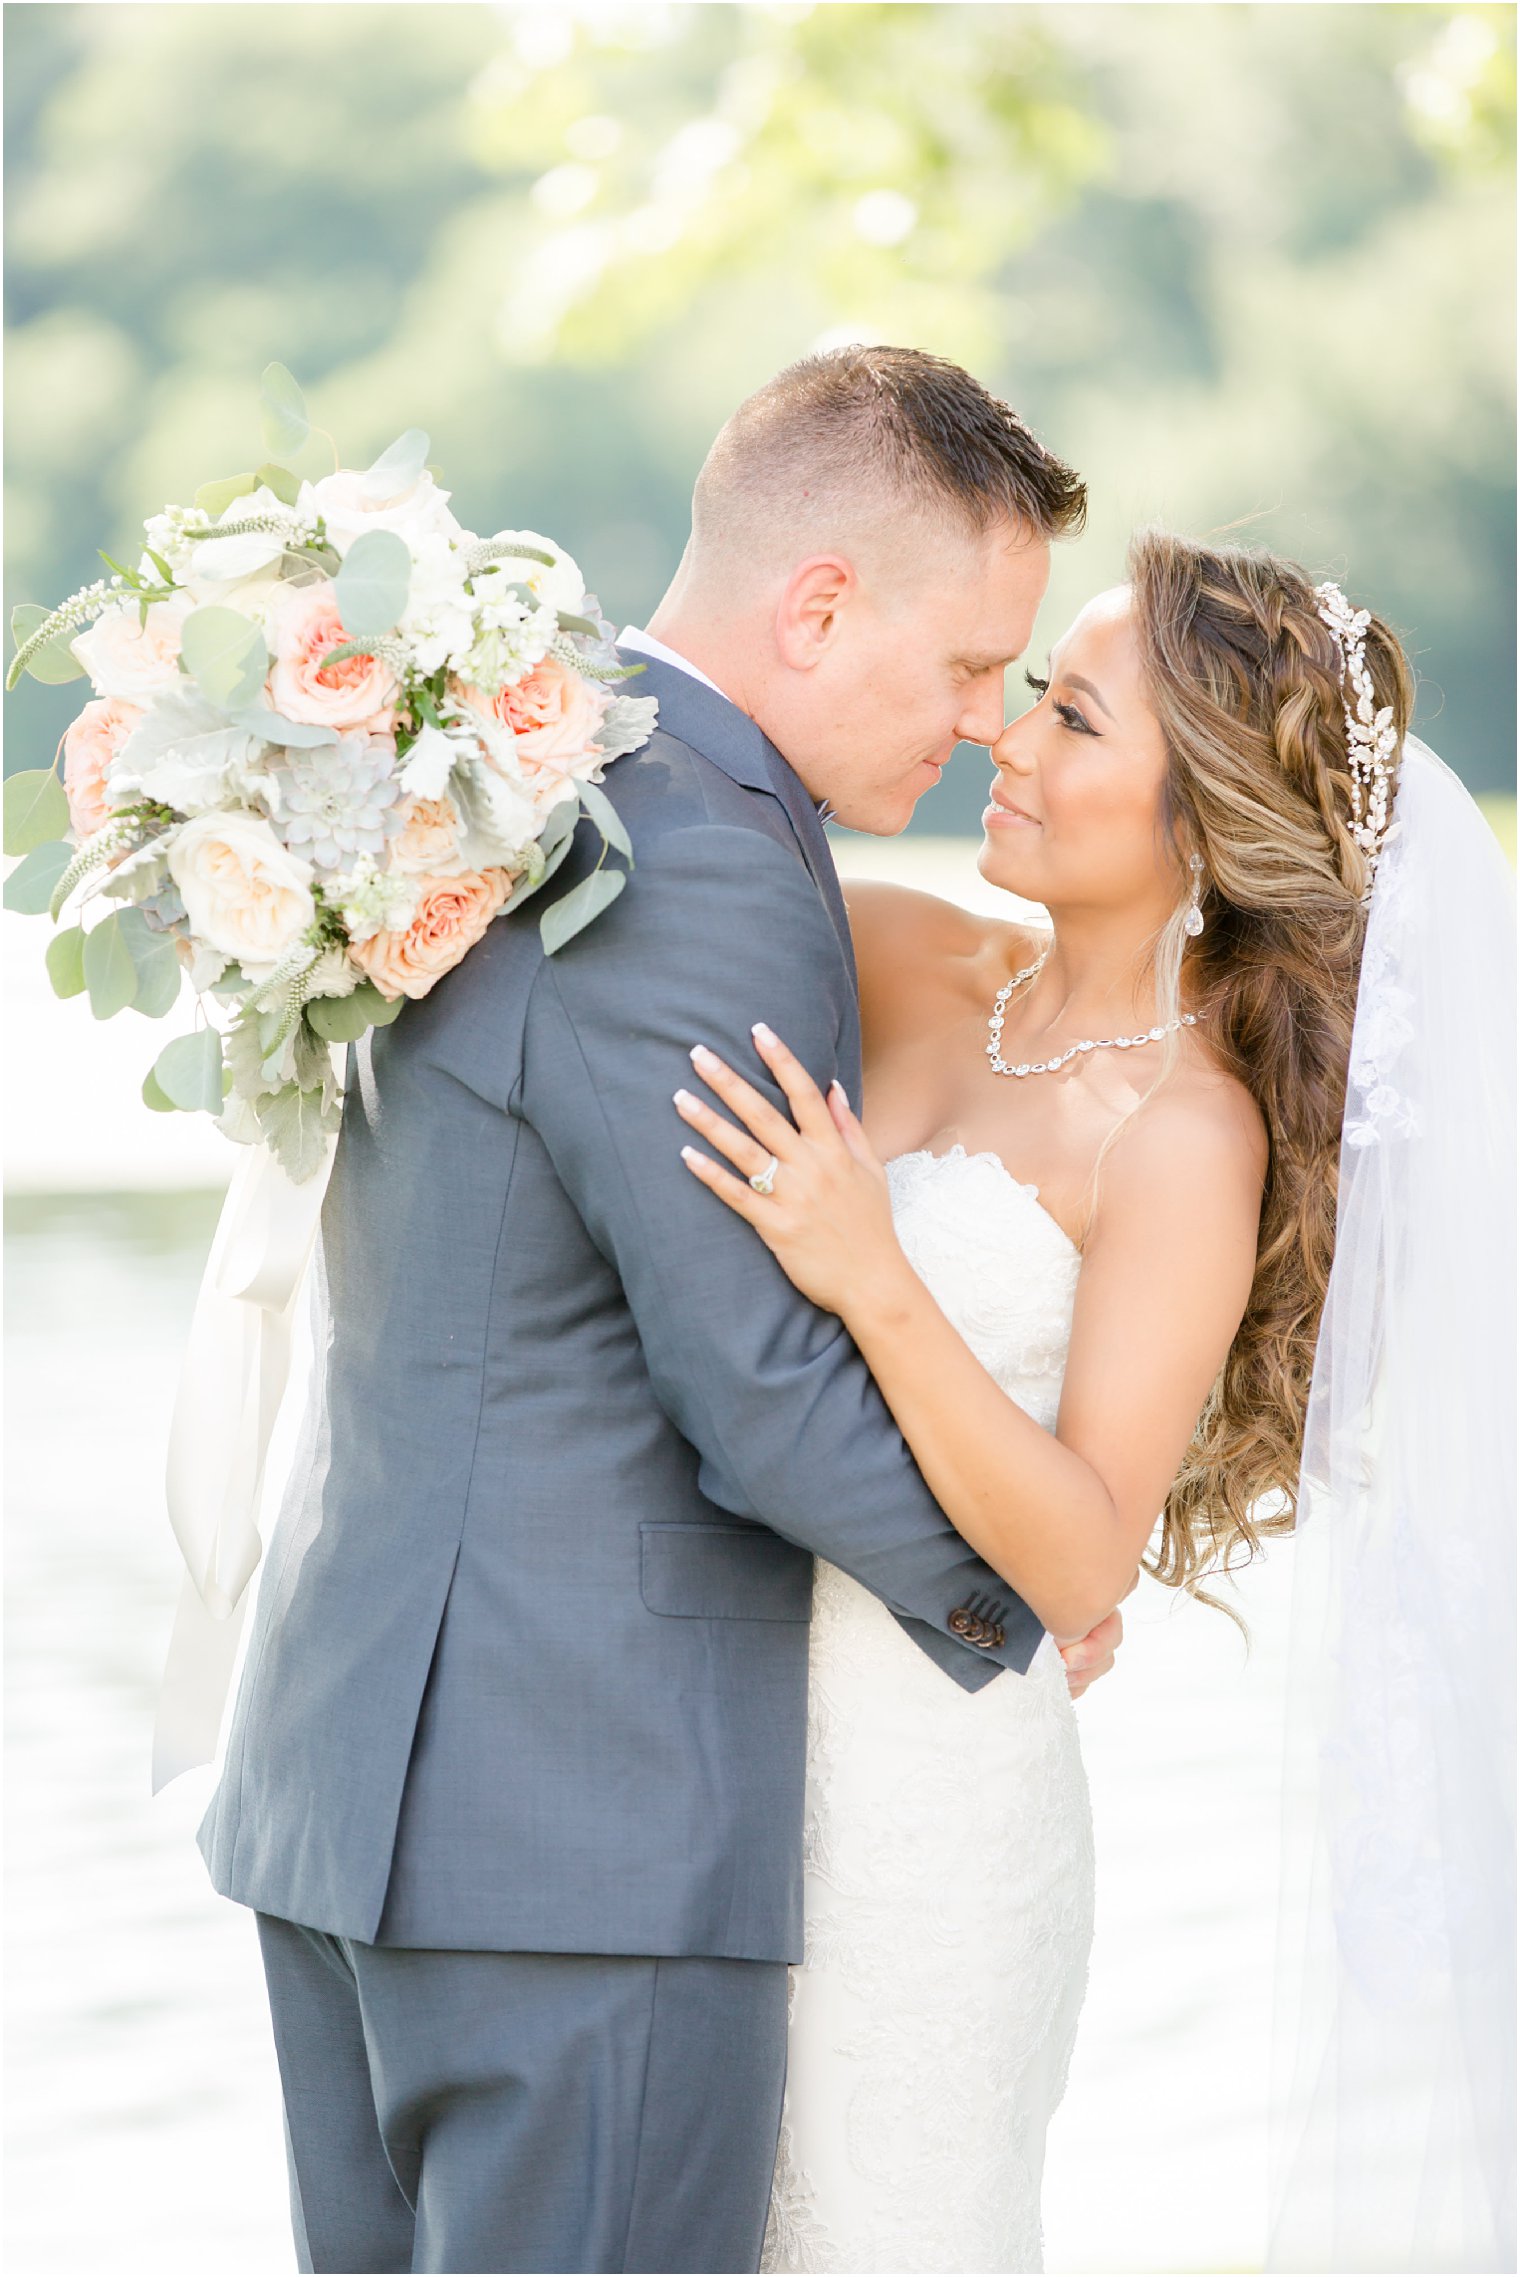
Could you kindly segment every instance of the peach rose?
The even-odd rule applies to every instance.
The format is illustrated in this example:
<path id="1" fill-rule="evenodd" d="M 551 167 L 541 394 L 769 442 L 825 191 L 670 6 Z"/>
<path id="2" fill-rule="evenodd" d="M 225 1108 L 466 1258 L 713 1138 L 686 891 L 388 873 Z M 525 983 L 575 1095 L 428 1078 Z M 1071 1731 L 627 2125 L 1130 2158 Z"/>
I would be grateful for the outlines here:
<path id="1" fill-rule="evenodd" d="M 463 822 L 453 800 L 446 795 L 435 798 L 411 797 L 400 810 L 404 827 L 388 848 L 389 869 L 412 875 L 459 875 L 468 867 L 458 849 Z"/>
<path id="2" fill-rule="evenodd" d="M 109 776 L 118 750 L 143 716 L 142 707 L 120 698 L 110 697 L 89 701 L 64 735 L 64 783 L 72 828 L 81 841 L 93 835 L 110 819 L 113 809 L 108 793 Z"/>
<path id="3" fill-rule="evenodd" d="M 69 644 L 76 659 L 85 668 L 98 696 L 136 700 L 178 683 L 181 627 L 191 605 L 187 596 L 177 596 L 172 600 L 152 604 L 143 623 L 138 603 L 109 609 Z"/>
<path id="4" fill-rule="evenodd" d="M 289 588 L 288 597 L 272 615 L 269 631 L 275 658 L 267 682 L 273 708 L 289 719 L 331 728 L 336 734 L 360 727 L 373 734 L 389 733 L 394 728 L 398 681 L 389 667 L 372 656 L 356 655 L 327 669 L 322 661 L 327 652 L 347 642 L 333 582 L 323 579 L 310 585 Z"/>
<path id="5" fill-rule="evenodd" d="M 420 998 L 478 942 L 510 891 L 514 879 L 506 869 L 492 868 L 450 876 L 422 877 L 418 882 L 418 899 L 412 921 L 403 931 L 379 932 L 364 941 L 351 943 L 349 953 L 385 998 Z"/>
<path id="6" fill-rule="evenodd" d="M 517 767 L 536 808 L 541 810 L 558 802 L 568 778 L 589 776 L 606 761 L 593 744 L 611 699 L 609 694 L 553 658 L 545 658 L 520 680 L 491 697 L 476 687 L 458 683 L 455 690 L 459 702 L 513 731 Z"/>

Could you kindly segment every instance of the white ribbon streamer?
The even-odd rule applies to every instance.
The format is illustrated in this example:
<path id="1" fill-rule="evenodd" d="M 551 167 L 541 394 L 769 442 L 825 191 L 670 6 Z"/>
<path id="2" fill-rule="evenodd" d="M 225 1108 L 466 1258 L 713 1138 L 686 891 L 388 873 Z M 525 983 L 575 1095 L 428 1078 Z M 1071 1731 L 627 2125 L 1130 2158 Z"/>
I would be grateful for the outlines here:
<path id="1" fill-rule="evenodd" d="M 171 1421 L 166 1477 L 168 1511 L 187 1569 L 168 1651 L 153 1741 L 152 1783 L 155 1794 L 182 1772 L 213 1761 L 252 1579 L 263 1551 L 258 1525 L 267 1455 L 289 1373 L 293 1324 L 336 1149 L 330 1141 L 322 1170 L 295 1184 L 264 1146 L 244 1150 L 227 1192 L 199 1292 Z"/>

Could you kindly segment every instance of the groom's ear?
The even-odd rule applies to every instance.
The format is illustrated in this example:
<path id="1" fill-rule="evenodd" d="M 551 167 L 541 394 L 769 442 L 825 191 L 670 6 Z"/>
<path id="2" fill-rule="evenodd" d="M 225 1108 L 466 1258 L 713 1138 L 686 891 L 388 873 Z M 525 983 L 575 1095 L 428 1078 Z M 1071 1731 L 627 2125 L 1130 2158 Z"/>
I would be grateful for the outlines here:
<path id="1" fill-rule="evenodd" d="M 840 554 L 823 554 L 809 557 L 794 568 L 783 589 L 776 611 L 775 634 L 780 659 L 793 670 L 810 670 L 819 663 L 837 637 L 841 613 L 860 589 L 853 565 Z"/>

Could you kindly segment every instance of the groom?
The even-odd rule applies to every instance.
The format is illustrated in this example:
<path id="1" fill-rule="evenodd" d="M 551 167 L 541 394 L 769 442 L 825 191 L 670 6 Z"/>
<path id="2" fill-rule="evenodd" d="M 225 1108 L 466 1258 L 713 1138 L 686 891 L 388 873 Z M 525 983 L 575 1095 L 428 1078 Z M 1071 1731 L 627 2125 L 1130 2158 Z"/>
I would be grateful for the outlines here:
<path id="1" fill-rule="evenodd" d="M 757 2266 L 786 2060 L 786 1962 L 799 1957 L 807 1644 L 814 1551 L 879 1594 L 950 1681 L 971 1689 L 1027 1667 L 1041 1633 L 1031 1612 L 946 1524 L 842 1326 L 798 1296 L 764 1248 L 685 1173 L 672 1097 L 702 1041 L 767 1084 L 748 1032 L 765 1019 L 859 1104 L 859 1023 L 851 945 L 819 808 L 860 831 L 900 832 L 962 738 L 989 745 L 1001 730 L 1004 668 L 1026 649 L 1055 538 L 1081 525 L 1083 485 L 964 370 L 913 351 L 859 347 L 804 359 L 740 406 L 701 470 L 687 555 L 648 632 L 623 636 L 661 713 L 652 742 L 608 772 L 637 863 L 616 906 L 552 960 L 541 953 L 536 913 L 503 922 L 402 1021 L 358 1045 L 318 1250 L 327 1352 L 260 1596 L 222 1780 L 200 1838 L 217 1889 L 257 1910 L 282 2080 L 300 2266 L 321 2271 L 745 2271 Z M 1111 1662 L 1115 1616 L 1084 1643 L 1089 1674 Z M 555 888 L 573 885 L 592 858 L 579 848 Z"/>

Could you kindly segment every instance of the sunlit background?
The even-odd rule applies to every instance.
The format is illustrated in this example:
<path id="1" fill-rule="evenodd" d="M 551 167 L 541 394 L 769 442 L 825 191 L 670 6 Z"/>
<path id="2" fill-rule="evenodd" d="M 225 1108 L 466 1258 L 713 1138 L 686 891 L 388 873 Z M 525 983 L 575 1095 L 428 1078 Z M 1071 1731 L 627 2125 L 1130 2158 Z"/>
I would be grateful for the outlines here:
<path id="1" fill-rule="evenodd" d="M 146 512 L 259 460 L 258 372 L 284 361 L 352 465 L 419 424 L 467 525 L 544 528 L 574 551 L 614 622 L 646 614 L 680 555 L 690 483 L 713 433 L 742 395 L 807 347 L 853 337 L 911 342 L 966 361 L 1090 479 L 1089 534 L 1060 552 L 1036 646 L 1042 653 L 1086 595 L 1119 575 L 1128 530 L 1147 518 L 1269 542 L 1339 580 L 1403 630 L 1421 675 L 1419 722 L 1514 845 L 1513 11 L 1482 6 L 306 5 L 16 6 L 7 10 L 7 603 L 57 600 L 132 545 Z M 211 1894 L 190 1840 L 205 1782 L 147 1801 L 147 1736 L 177 1578 L 159 1487 L 173 1377 L 230 1152 L 201 1119 L 149 1115 L 137 1086 L 167 1032 L 51 999 L 41 962 L 47 921 L 7 915 L 9 1143 L 11 2266 L 19 2272 L 279 2270 L 290 2266 L 277 2092 L 249 1921 Z M 1138 1595 L 1120 1670 L 1080 1705 L 1100 1838 L 1100 1914 L 1088 2009 L 1047 2175 L 1048 2262 L 1053 2270 L 1227 2271 L 1261 2266 L 1281 1636 L 1291 1544 L 1243 1584 L 1252 1658 L 1220 1616 Z M 840 840 L 841 864 L 977 899 L 971 843 L 987 762 L 963 751 L 903 842 Z M 25 683 L 6 701 L 6 769 L 44 766 L 86 691 Z"/>

